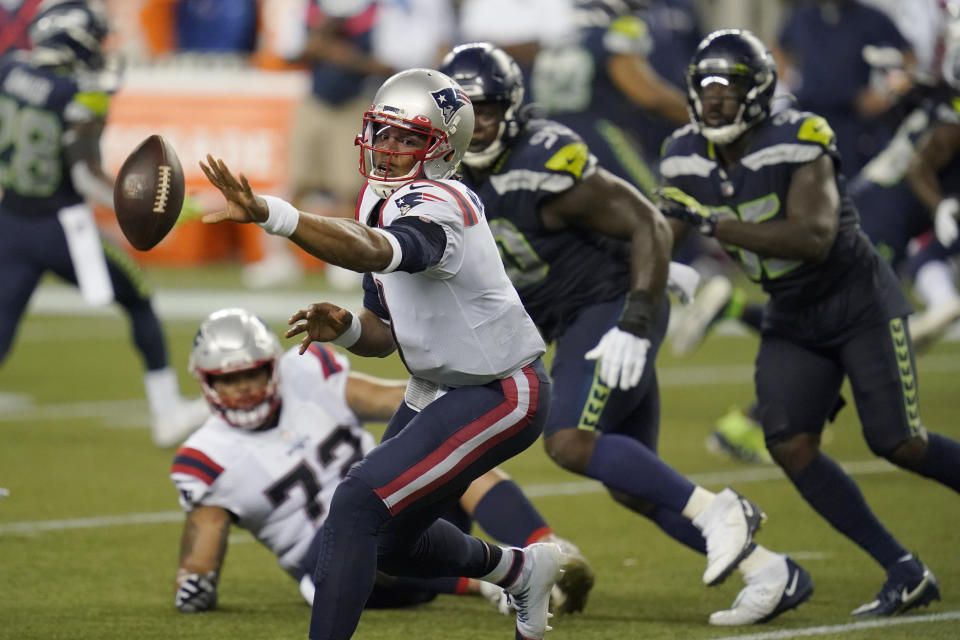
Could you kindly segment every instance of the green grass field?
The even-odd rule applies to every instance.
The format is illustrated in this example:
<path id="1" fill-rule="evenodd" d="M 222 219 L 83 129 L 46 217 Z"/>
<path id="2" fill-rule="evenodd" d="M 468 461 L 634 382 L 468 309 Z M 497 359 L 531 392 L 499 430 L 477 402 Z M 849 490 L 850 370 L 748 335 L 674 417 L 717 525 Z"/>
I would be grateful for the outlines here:
<path id="1" fill-rule="evenodd" d="M 129 344 L 126 322 L 120 315 L 50 315 L 33 313 L 25 318 L 14 350 L 0 371 L 0 485 L 11 493 L 0 501 L 0 640 L 305 638 L 310 613 L 292 581 L 276 566 L 272 556 L 244 533 L 233 534 L 220 587 L 220 606 L 215 613 L 187 616 L 174 610 L 172 592 L 182 518 L 167 474 L 173 450 L 159 450 L 150 442 L 138 357 Z M 591 560 L 599 576 L 585 613 L 557 619 L 547 640 L 778 638 L 804 637 L 864 639 L 960 638 L 960 557 L 955 536 L 960 527 L 959 496 L 935 483 L 878 465 L 862 440 L 854 409 L 847 407 L 829 431 L 826 452 L 850 467 L 880 519 L 938 574 L 944 599 L 928 609 L 869 628 L 857 627 L 848 612 L 874 595 L 884 576 L 868 557 L 818 518 L 774 467 L 735 463 L 708 453 L 703 445 L 716 417 L 732 405 L 750 403 L 754 338 L 714 336 L 697 354 L 678 362 L 665 349 L 660 360 L 663 401 L 661 454 L 678 469 L 713 490 L 729 483 L 764 507 L 770 518 L 757 539 L 774 550 L 789 552 L 811 572 L 817 586 L 811 602 L 763 627 L 713 628 L 706 623 L 709 612 L 729 606 L 742 583 L 736 574 L 721 587 L 707 589 L 700 581 L 704 560 L 665 537 L 651 524 L 615 505 L 596 485 L 554 467 L 538 443 L 505 466 L 561 535 L 575 541 Z M 442 597 L 416 610 L 365 613 L 355 638 L 362 640 L 408 638 L 511 639 L 513 624 L 478 598 Z M 947 342 L 919 360 L 923 416 L 931 429 L 960 439 L 956 407 L 960 344 Z M 199 304 L 194 318 L 168 319 L 165 326 L 184 392 L 194 396 L 199 390 L 184 370 L 189 346 L 200 318 L 210 310 Z M 236 277 L 227 269 L 193 273 L 157 270 L 153 279 L 166 291 L 175 286 L 236 286 Z M 403 374 L 397 358 L 355 361 L 356 369 L 380 375 Z M 305 291 L 305 301 L 321 295 Z"/>

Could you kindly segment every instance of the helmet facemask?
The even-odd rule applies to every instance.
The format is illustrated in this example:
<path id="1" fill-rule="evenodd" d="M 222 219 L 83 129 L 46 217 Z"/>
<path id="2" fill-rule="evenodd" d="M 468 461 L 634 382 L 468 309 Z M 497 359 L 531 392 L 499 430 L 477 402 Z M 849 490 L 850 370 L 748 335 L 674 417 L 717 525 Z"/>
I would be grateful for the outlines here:
<path id="1" fill-rule="evenodd" d="M 432 178 L 427 169 L 431 160 L 441 159 L 452 152 L 446 133 L 433 127 L 428 117 L 420 116 L 407 120 L 382 112 L 370 110 L 364 114 L 362 131 L 354 143 L 361 148 L 360 171 L 368 180 L 371 187 L 379 197 L 386 198 L 401 185 L 420 176 Z M 391 175 L 403 157 L 411 157 L 414 161 L 410 169 L 401 175 Z M 392 139 L 397 141 L 389 147 L 383 145 Z M 397 145 L 402 149 L 409 146 L 409 150 L 396 150 Z M 448 177 L 441 174 L 435 178 Z"/>
<path id="2" fill-rule="evenodd" d="M 228 423 L 237 428 L 253 431 L 261 428 L 269 422 L 280 405 L 279 382 L 275 364 L 272 360 L 267 360 L 252 367 L 227 373 L 221 372 L 203 371 L 201 377 L 201 386 L 205 397 L 215 411 L 221 415 Z M 239 396 L 222 394 L 216 390 L 217 379 L 228 375 L 262 370 L 265 374 L 266 382 L 262 387 Z"/>

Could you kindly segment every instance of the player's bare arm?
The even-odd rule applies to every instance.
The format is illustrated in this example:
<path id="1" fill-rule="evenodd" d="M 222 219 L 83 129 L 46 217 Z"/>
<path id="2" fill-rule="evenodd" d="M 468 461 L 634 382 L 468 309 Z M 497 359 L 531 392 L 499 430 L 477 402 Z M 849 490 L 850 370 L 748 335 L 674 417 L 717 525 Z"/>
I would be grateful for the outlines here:
<path id="1" fill-rule="evenodd" d="M 935 212 L 945 196 L 940 184 L 938 172 L 960 152 L 960 125 L 948 123 L 939 123 L 933 127 L 919 140 L 907 171 L 907 179 L 912 190 L 919 201 L 931 212 Z"/>
<path id="2" fill-rule="evenodd" d="M 175 605 L 181 613 L 197 613 L 215 609 L 217 601 L 217 586 L 219 573 L 226 551 L 230 522 L 230 515 L 224 508 L 200 505 L 187 514 L 181 541 L 180 562 L 176 580 Z"/>
<path id="3" fill-rule="evenodd" d="M 406 385 L 406 381 L 379 378 L 354 371 L 350 375 L 346 384 L 345 394 L 347 404 L 361 421 L 385 421 L 389 420 L 403 401 Z"/>
<path id="4" fill-rule="evenodd" d="M 689 119 L 685 95 L 662 78 L 653 68 L 647 60 L 631 54 L 612 55 L 607 66 L 608 74 L 618 89 L 632 101 L 645 110 L 660 116 L 673 123 L 680 125 L 685 124 Z"/>
<path id="5" fill-rule="evenodd" d="M 355 221 L 339 218 L 331 218 L 300 211 L 296 228 L 289 238 L 310 254 L 326 262 L 358 272 L 374 272 L 387 268 L 393 257 L 393 249 L 387 239 L 381 233 Z M 226 209 L 203 216 L 202 221 L 207 224 L 229 221 L 244 223 L 254 222 L 262 223 L 267 221 L 270 211 L 266 200 L 254 193 L 244 174 L 235 177 L 223 160 L 208 155 L 206 163 L 200 161 L 200 166 L 209 181 L 221 191 L 227 201 Z"/>
<path id="6" fill-rule="evenodd" d="M 284 334 L 287 339 L 301 334 L 305 334 L 301 341 L 300 354 L 305 353 L 311 342 L 329 342 L 346 333 L 351 327 L 354 315 L 349 311 L 331 303 L 324 302 L 311 304 L 308 308 L 298 311 L 289 318 L 288 323 L 292 327 Z M 360 323 L 360 334 L 355 343 L 347 347 L 352 353 L 367 357 L 387 357 L 397 348 L 390 327 L 373 313 L 364 308 L 357 312 L 357 317 Z"/>
<path id="7" fill-rule="evenodd" d="M 219 571 L 226 553 L 228 535 L 231 522 L 229 512 L 220 507 L 200 505 L 187 514 L 181 539 L 179 568 L 177 582 L 177 587 L 181 585 L 183 575 L 193 573 L 204 574 L 211 571 Z"/>
<path id="8" fill-rule="evenodd" d="M 840 197 L 836 186 L 833 162 L 826 154 L 797 169 L 793 175 L 787 198 L 785 219 L 758 224 L 730 219 L 721 219 L 717 223 L 714 235 L 721 242 L 739 247 L 766 257 L 819 261 L 827 256 L 835 240 L 839 222 Z"/>
<path id="9" fill-rule="evenodd" d="M 649 292 L 654 298 L 659 297 L 665 289 L 673 240 L 672 230 L 661 212 L 632 185 L 602 168 L 573 188 L 544 203 L 540 211 L 544 225 L 553 230 L 574 227 L 595 231 L 610 237 L 629 241 L 631 245 L 631 262 L 632 288 Z M 604 203 L 603 208 L 598 210 L 597 203 Z"/>

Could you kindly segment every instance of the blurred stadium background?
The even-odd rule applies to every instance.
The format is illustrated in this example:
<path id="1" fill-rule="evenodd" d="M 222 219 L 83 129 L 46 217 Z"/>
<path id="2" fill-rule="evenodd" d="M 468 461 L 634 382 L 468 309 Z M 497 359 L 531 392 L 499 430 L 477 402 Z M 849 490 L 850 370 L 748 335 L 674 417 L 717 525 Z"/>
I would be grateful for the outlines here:
<path id="1" fill-rule="evenodd" d="M 217 612 L 194 617 L 176 613 L 172 596 L 182 518 L 168 473 L 173 452 L 152 446 L 137 354 L 129 347 L 128 328 L 118 310 L 85 308 L 76 292 L 50 279 L 35 295 L 12 353 L 0 372 L 0 488 L 0 574 L 0 640 L 171 638 L 305 638 L 309 613 L 294 585 L 247 534 L 231 539 Z M 601 487 L 556 468 L 537 444 L 506 466 L 560 534 L 576 542 L 595 565 L 599 579 L 584 614 L 554 621 L 553 640 L 719 638 L 954 639 L 960 637 L 960 556 L 953 545 L 960 520 L 955 493 L 892 468 L 871 456 L 860 435 L 854 409 L 847 407 L 828 431 L 827 451 L 851 469 L 877 513 L 939 576 L 944 600 L 909 617 L 858 624 L 847 614 L 873 594 L 884 579 L 873 563 L 814 514 L 774 466 L 742 464 L 707 452 L 704 442 L 716 419 L 732 405 L 750 404 L 755 338 L 724 325 L 697 353 L 678 361 L 664 348 L 660 358 L 663 404 L 661 453 L 672 464 L 712 490 L 731 484 L 762 505 L 771 518 L 759 537 L 770 548 L 789 553 L 812 572 L 817 588 L 810 603 L 765 628 L 717 629 L 705 624 L 709 612 L 728 606 L 740 587 L 737 576 L 715 590 L 699 584 L 702 561 L 602 495 Z M 152 132 L 167 136 L 178 151 L 198 211 L 217 206 L 196 165 L 206 153 L 218 154 L 264 192 L 285 193 L 291 113 L 310 83 L 303 70 L 284 67 L 271 52 L 280 36 L 272 19 L 289 11 L 299 0 L 260 1 L 259 42 L 250 55 L 198 55 L 174 51 L 171 0 L 113 0 L 114 46 L 127 59 L 124 84 L 114 101 L 103 149 L 107 166 L 115 170 L 132 147 Z M 258 229 L 212 230 L 186 219 L 151 253 L 129 252 L 147 271 L 185 395 L 199 393 L 185 369 L 190 342 L 200 320 L 214 309 L 234 304 L 251 308 L 281 333 L 291 312 L 321 298 L 356 307 L 358 292 L 331 286 L 318 262 L 296 253 L 305 274 L 300 280 L 254 292 L 243 284 L 242 267 L 259 261 L 265 252 Z M 356 637 L 362 640 L 439 637 L 475 639 L 507 638 L 512 625 L 479 599 L 443 597 L 417 610 L 366 613 Z M 960 346 L 951 340 L 919 359 L 923 419 L 935 430 L 960 439 L 956 395 Z M 746 26 L 769 38 L 774 34 L 786 3 L 756 0 L 698 1 L 705 27 Z M 354 361 L 358 370 L 385 376 L 403 376 L 399 359 Z M 110 211 L 98 213 L 105 231 L 124 245 Z"/>

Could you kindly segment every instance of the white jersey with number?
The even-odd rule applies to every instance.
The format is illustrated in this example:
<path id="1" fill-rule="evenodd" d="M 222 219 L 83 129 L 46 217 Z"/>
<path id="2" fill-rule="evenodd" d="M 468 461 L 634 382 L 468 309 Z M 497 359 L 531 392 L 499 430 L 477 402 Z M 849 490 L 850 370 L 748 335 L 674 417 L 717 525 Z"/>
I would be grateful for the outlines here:
<path id="1" fill-rule="evenodd" d="M 440 261 L 421 272 L 411 273 L 400 271 L 372 274 L 405 364 L 414 375 L 440 385 L 455 386 L 482 384 L 501 378 L 530 363 L 545 352 L 544 342 L 505 272 L 497 246 L 486 220 L 482 203 L 469 188 L 455 180 L 416 180 L 398 189 L 376 210 L 381 201 L 369 188 L 364 189 L 357 210 L 358 220 L 389 231 L 392 224 L 405 215 L 441 225 L 447 243 Z"/>
<path id="2" fill-rule="evenodd" d="M 181 506 L 187 511 L 203 505 L 222 507 L 235 516 L 235 524 L 247 530 L 278 557 L 279 565 L 292 574 L 325 517 L 336 486 L 349 468 L 374 446 L 374 439 L 362 426 L 346 403 L 345 391 L 349 370 L 349 360 L 328 346 L 315 344 L 301 357 L 294 347 L 278 360 L 282 404 L 278 426 L 264 431 L 254 432 L 232 427 L 217 413 L 186 440 L 176 453 L 170 476 L 179 491 Z"/>

